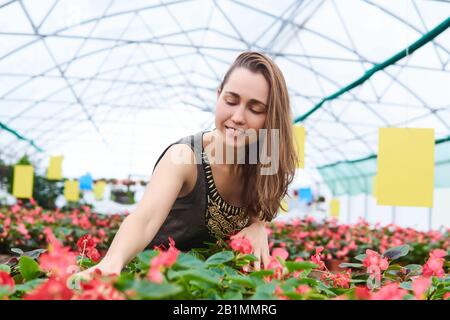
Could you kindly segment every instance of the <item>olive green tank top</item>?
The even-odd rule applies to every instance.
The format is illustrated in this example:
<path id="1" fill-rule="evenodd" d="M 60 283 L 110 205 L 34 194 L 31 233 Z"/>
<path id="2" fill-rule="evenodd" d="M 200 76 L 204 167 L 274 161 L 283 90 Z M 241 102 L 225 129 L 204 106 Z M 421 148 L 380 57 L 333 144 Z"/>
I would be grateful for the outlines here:
<path id="1" fill-rule="evenodd" d="M 243 229 L 247 224 L 249 220 L 246 209 L 228 204 L 221 196 L 216 188 L 210 164 L 207 155 L 203 148 L 203 138 L 204 130 L 196 134 L 185 137 L 169 145 L 160 156 L 156 162 L 155 167 L 166 152 L 173 144 L 186 144 L 191 147 L 195 156 L 197 167 L 197 179 L 193 190 L 187 195 L 176 199 L 165 221 L 149 245 L 152 248 L 156 246 L 168 247 L 168 238 L 170 237 L 174 239 L 176 247 L 184 252 L 194 248 L 206 247 L 206 242 L 214 242 L 219 238 L 224 238 Z"/>

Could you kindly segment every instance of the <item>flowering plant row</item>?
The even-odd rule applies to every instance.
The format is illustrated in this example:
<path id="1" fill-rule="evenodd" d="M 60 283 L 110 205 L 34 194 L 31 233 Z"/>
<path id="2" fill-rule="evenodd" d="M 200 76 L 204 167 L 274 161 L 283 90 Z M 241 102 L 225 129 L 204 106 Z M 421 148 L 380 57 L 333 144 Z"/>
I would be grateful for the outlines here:
<path id="1" fill-rule="evenodd" d="M 371 227 L 368 223 L 362 220 L 353 225 L 338 224 L 334 219 L 318 223 L 312 216 L 305 219 L 297 219 L 290 222 L 276 222 L 269 224 L 268 230 L 271 247 L 285 247 L 293 257 L 309 258 L 311 252 L 317 247 L 324 247 L 324 259 L 327 263 L 332 260 L 336 260 L 344 262 L 370 249 L 383 253 L 388 247 L 409 244 L 411 248 L 409 254 L 401 259 L 400 264 L 420 263 L 428 257 L 428 253 L 435 249 L 447 250 L 450 246 L 450 230 L 422 232 L 411 228 L 403 228 L 393 225 Z M 100 252 L 106 250 L 125 215 L 121 214 L 109 215 L 94 214 L 89 207 L 85 206 L 65 212 L 58 210 L 45 210 L 35 204 L 33 206 L 17 205 L 0 208 L 0 253 L 10 253 L 10 248 L 17 247 L 27 250 L 47 247 L 43 231 L 44 227 L 50 227 L 56 236 L 75 249 L 75 240 L 88 233 L 94 237 Z"/>
<path id="2" fill-rule="evenodd" d="M 91 208 L 87 206 L 83 206 L 69 211 L 51 210 L 47 210 L 43 209 L 34 203 L 30 206 L 17 204 L 10 207 L 0 207 L 0 254 L 10 253 L 10 248 L 19 247 L 23 250 L 30 250 L 40 248 L 45 248 L 47 245 L 45 236 L 43 230 L 47 227 L 51 228 L 53 233 L 60 239 L 75 249 L 76 240 L 80 238 L 84 234 L 88 233 L 94 237 L 100 251 L 106 250 L 124 217 L 124 215 L 117 214 L 113 215 L 102 215 L 91 212 Z"/>
<path id="3" fill-rule="evenodd" d="M 293 257 L 308 258 L 312 250 L 317 247 L 324 247 L 325 262 L 336 260 L 342 262 L 347 262 L 369 249 L 383 253 L 390 247 L 409 244 L 409 254 L 400 258 L 399 263 L 404 265 L 414 263 L 421 263 L 426 260 L 430 252 L 436 249 L 442 249 L 446 251 L 450 248 L 450 229 L 439 231 L 434 230 L 426 232 L 420 231 L 410 228 L 404 228 L 391 224 L 383 227 L 378 224 L 371 227 L 368 222 L 361 220 L 355 224 L 340 224 L 335 220 L 329 220 L 322 222 L 317 222 L 312 216 L 304 219 L 296 219 L 289 222 L 273 222 L 268 230 L 271 239 L 270 246 L 275 247 L 280 246 L 286 248 Z"/>
<path id="4" fill-rule="evenodd" d="M 104 275 L 96 273 L 86 280 L 76 276 L 77 272 L 95 265 L 120 223 L 121 216 L 97 216 L 88 209 L 64 213 L 56 211 L 49 212 L 34 208 L 14 207 L 0 210 L 0 231 L 3 236 L 4 243 L 15 244 L 16 240 L 28 241 L 9 251 L 16 255 L 0 267 L 0 298 L 7 299 L 450 299 L 450 283 L 448 253 L 448 235 L 440 232 L 425 233 L 391 226 L 372 230 L 364 221 L 352 226 L 338 225 L 334 220 L 320 224 L 309 218 L 286 223 L 272 223 L 268 229 L 270 234 L 271 262 L 264 270 L 254 271 L 251 266 L 255 258 L 252 254 L 251 244 L 244 238 L 235 238 L 230 241 L 211 244 L 205 249 L 195 249 L 189 252 L 180 252 L 172 239 L 168 249 L 155 248 L 141 253 L 125 267 L 121 275 Z M 327 262 L 335 258 L 343 258 L 340 271 L 333 270 L 327 267 Z M 29 237 L 25 236 L 25 230 L 18 230 L 22 223 L 25 227 Z M 424 257 L 421 250 L 428 250 Z"/>
<path id="5" fill-rule="evenodd" d="M 448 273 L 448 262 L 444 261 L 448 253 L 440 249 L 433 250 L 424 265 L 412 265 L 402 266 L 395 264 L 395 260 L 408 254 L 408 245 L 388 249 L 383 255 L 368 249 L 365 254 L 355 258 L 361 263 L 350 263 L 342 267 L 350 267 L 345 272 L 336 273 L 328 270 L 323 261 L 323 247 L 316 248 L 309 260 L 305 262 L 301 257 L 291 260 L 287 251 L 282 248 L 272 249 L 270 265 L 265 269 L 260 271 L 249 270 L 249 264 L 256 259 L 251 253 L 251 246 L 246 239 L 233 239 L 229 244 L 229 250 L 219 249 L 215 245 L 202 253 L 195 251 L 187 253 L 180 252 L 172 240 L 167 250 L 157 249 L 144 251 L 128 264 L 120 275 L 102 275 L 99 271 L 86 281 L 72 274 L 82 269 L 96 264 L 85 256 L 87 252 L 95 251 L 96 244 L 89 235 L 78 240 L 78 253 L 62 245 L 48 227 L 44 231 L 49 244 L 48 249 L 23 253 L 12 261 L 0 266 L 0 296 L 4 299 L 186 299 L 390 299 L 450 299 L 450 277 Z"/>

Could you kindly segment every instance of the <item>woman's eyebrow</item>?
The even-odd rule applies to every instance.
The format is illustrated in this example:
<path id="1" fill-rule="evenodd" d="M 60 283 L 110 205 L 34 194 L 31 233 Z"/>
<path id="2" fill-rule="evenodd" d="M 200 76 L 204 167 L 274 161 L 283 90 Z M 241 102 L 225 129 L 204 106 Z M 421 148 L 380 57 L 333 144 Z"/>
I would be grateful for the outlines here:
<path id="1" fill-rule="evenodd" d="M 249 103 L 254 103 L 259 104 L 265 107 L 266 107 L 266 104 L 256 99 L 250 99 Z M 238 98 L 239 100 L 240 96 L 240 95 L 234 92 L 228 91 L 227 91 L 224 93 L 232 95 L 234 98 Z"/>

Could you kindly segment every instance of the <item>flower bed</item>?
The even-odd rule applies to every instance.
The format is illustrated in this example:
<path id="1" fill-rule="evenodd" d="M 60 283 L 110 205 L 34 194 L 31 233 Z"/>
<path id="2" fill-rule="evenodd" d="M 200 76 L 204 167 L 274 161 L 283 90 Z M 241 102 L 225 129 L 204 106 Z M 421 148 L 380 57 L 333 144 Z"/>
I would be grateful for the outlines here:
<path id="1" fill-rule="evenodd" d="M 66 244 L 75 249 L 77 240 L 82 236 L 88 233 L 97 239 L 98 243 L 98 247 L 101 252 L 107 249 L 112 239 L 125 215 L 104 215 L 93 213 L 90 208 L 86 206 L 68 211 L 52 210 L 45 210 L 35 204 L 30 206 L 20 205 L 15 205 L 11 207 L 0 207 L 0 254 L 7 254 L 11 253 L 10 248 L 19 247 L 24 251 L 39 248 L 45 248 L 47 245 L 43 230 L 47 227 L 51 228 L 54 234 Z"/>
<path id="2" fill-rule="evenodd" d="M 251 244 L 244 238 L 210 245 L 208 249 L 195 249 L 189 252 L 180 252 L 173 241 L 167 250 L 155 249 L 142 252 L 126 266 L 120 275 L 108 275 L 94 274 L 91 280 L 83 280 L 73 276 L 76 272 L 95 265 L 121 221 L 120 216 L 100 217 L 87 210 L 66 213 L 41 211 L 37 213 L 35 208 L 1 208 L 0 224 L 4 244 L 14 245 L 17 240 L 24 239 L 22 249 L 35 246 L 33 251 L 13 249 L 14 257 L 0 267 L 0 298 L 7 299 L 358 299 L 450 299 L 450 283 L 448 255 L 449 241 L 447 232 L 422 232 L 390 226 L 372 229 L 364 221 L 352 226 L 338 225 L 332 220 L 319 225 L 310 218 L 287 223 L 274 223 L 270 225 L 271 262 L 266 270 L 254 271 L 250 267 L 255 258 L 251 253 Z M 338 272 L 328 269 L 326 262 L 337 258 L 347 261 L 341 264 L 342 271 Z M 73 220 L 80 219 L 72 227 Z M 29 237 L 24 237 L 27 230 Z"/>

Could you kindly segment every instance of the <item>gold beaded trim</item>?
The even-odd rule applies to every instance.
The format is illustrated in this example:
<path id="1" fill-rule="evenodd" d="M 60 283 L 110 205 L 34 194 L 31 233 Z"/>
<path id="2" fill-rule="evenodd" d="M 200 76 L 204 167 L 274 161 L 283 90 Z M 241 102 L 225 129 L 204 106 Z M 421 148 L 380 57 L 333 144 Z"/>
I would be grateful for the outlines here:
<path id="1" fill-rule="evenodd" d="M 229 204 L 220 196 L 215 185 L 210 165 L 205 152 L 202 152 L 202 158 L 204 166 L 206 178 L 208 185 L 208 204 L 205 216 L 208 228 L 211 234 L 217 238 L 223 238 L 241 230 L 247 225 L 249 218 L 247 214 L 246 208 L 236 207 Z"/>

